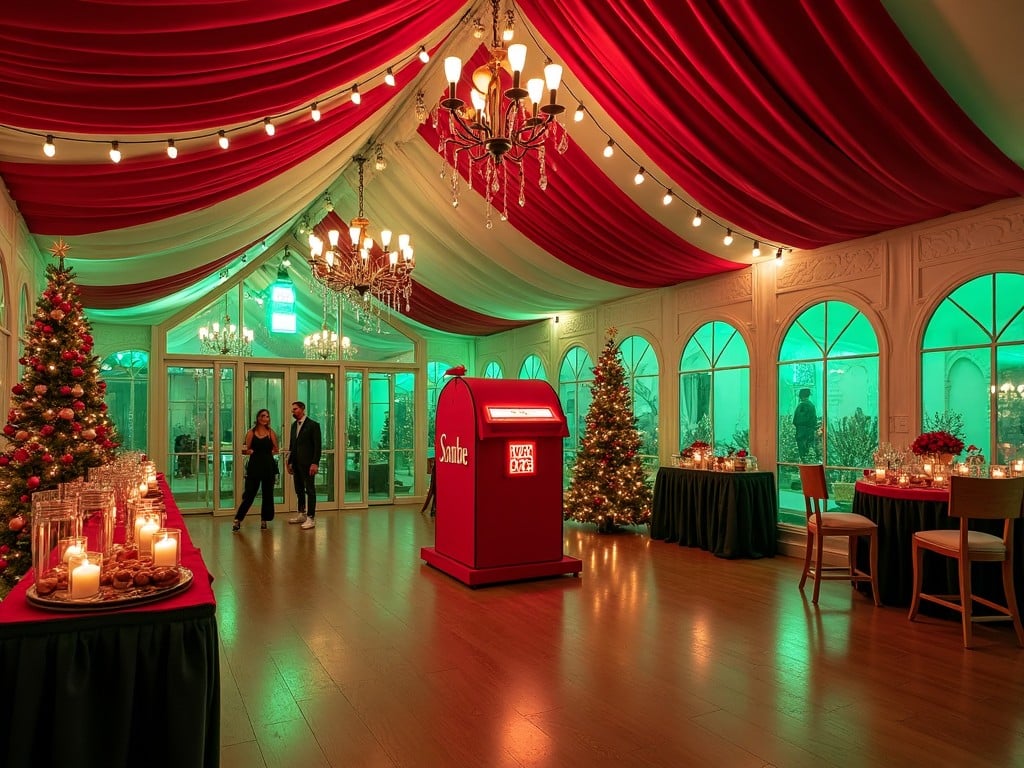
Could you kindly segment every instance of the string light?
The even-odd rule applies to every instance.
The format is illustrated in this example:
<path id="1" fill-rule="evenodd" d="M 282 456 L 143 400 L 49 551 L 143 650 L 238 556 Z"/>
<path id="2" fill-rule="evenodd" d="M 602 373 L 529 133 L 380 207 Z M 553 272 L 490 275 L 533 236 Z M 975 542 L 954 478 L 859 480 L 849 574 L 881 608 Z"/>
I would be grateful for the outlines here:
<path id="1" fill-rule="evenodd" d="M 419 50 L 418 57 L 423 64 L 427 64 L 429 62 L 430 58 L 429 54 L 426 50 L 424 46 L 421 46 Z"/>
<path id="2" fill-rule="evenodd" d="M 276 129 L 274 124 L 268 116 L 263 122 L 265 133 L 269 136 L 275 135 Z"/>
<path id="3" fill-rule="evenodd" d="M 583 104 L 579 103 L 574 114 L 574 122 L 578 123 L 583 121 L 585 114 L 585 109 Z"/>
<path id="4" fill-rule="evenodd" d="M 609 139 L 605 147 L 604 146 L 603 154 L 605 158 L 610 158 L 614 155 L 615 149 L 615 143 L 613 139 Z"/>
<path id="5" fill-rule="evenodd" d="M 317 102 L 312 102 L 310 109 L 310 113 L 311 119 L 315 122 L 319 122 L 321 118 L 321 112 L 318 106 Z"/>
<path id="6" fill-rule="evenodd" d="M 674 195 L 671 189 L 668 189 L 662 199 L 663 205 L 667 206 L 667 205 L 671 204 Z"/>
<path id="7" fill-rule="evenodd" d="M 641 166 L 634 177 L 634 183 L 637 185 L 643 184 L 646 178 L 645 173 L 645 169 Z"/>
<path id="8" fill-rule="evenodd" d="M 116 164 L 120 162 L 122 158 L 122 155 L 120 150 L 118 141 L 111 141 L 111 147 L 109 152 L 110 160 Z"/>
<path id="9" fill-rule="evenodd" d="M 733 243 L 733 239 L 732 230 L 727 228 L 726 233 L 723 239 L 723 243 L 725 246 L 729 246 Z"/>
<path id="10" fill-rule="evenodd" d="M 695 214 L 692 220 L 692 227 L 700 227 L 702 223 L 702 211 L 698 209 Z"/>
<path id="11" fill-rule="evenodd" d="M 361 103 L 361 97 L 357 83 L 352 86 L 350 98 L 353 104 L 358 105 Z"/>
<path id="12" fill-rule="evenodd" d="M 760 241 L 754 240 L 752 250 L 752 256 L 757 259 L 760 255 L 760 251 L 759 242 Z"/>
<path id="13" fill-rule="evenodd" d="M 43 149 L 44 155 L 51 158 L 55 156 L 56 152 L 54 141 L 52 135 L 47 135 L 44 144 Z"/>
<path id="14" fill-rule="evenodd" d="M 781 247 L 779 247 L 776 252 L 776 254 L 775 259 L 777 263 L 781 263 L 783 259 L 783 251 Z"/>
<path id="15" fill-rule="evenodd" d="M 170 159 L 177 159 L 178 151 L 174 139 L 168 139 L 167 144 L 166 153 Z"/>
<path id="16" fill-rule="evenodd" d="M 391 87 L 396 87 L 396 81 L 391 67 L 388 67 L 385 74 L 384 79 L 385 84 Z"/>
<path id="17" fill-rule="evenodd" d="M 224 130 L 220 130 L 218 133 L 218 143 L 221 149 L 226 150 L 229 146 L 229 140 Z"/>

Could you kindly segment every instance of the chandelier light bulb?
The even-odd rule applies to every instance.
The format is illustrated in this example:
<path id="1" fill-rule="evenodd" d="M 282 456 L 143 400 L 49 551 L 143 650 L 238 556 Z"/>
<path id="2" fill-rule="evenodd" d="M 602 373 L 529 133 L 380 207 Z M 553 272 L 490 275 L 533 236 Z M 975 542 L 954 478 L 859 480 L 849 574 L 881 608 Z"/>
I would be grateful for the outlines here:
<path id="1" fill-rule="evenodd" d="M 664 195 L 662 201 L 665 206 L 671 204 L 673 197 L 673 193 L 671 189 L 668 189 Z"/>
<path id="2" fill-rule="evenodd" d="M 411 238 L 409 234 L 400 234 L 398 240 L 398 249 L 404 253 L 406 250 L 410 248 L 410 244 Z"/>
<path id="3" fill-rule="evenodd" d="M 521 74 L 525 67 L 525 63 L 527 52 L 527 48 L 525 44 L 518 43 L 509 46 L 507 51 L 508 61 L 514 75 Z"/>
<path id="4" fill-rule="evenodd" d="M 692 220 L 692 226 L 697 227 L 701 226 L 702 222 L 702 212 L 698 209 L 695 214 Z"/>
<path id="5" fill-rule="evenodd" d="M 380 234 L 381 246 L 386 252 L 390 246 L 392 235 L 393 234 L 391 230 L 383 229 Z"/>
<path id="6" fill-rule="evenodd" d="M 637 185 L 643 184 L 645 180 L 645 169 L 641 166 L 634 177 L 634 183 Z"/>
<path id="7" fill-rule="evenodd" d="M 353 84 L 351 91 L 351 95 L 350 97 L 353 104 L 359 105 L 361 102 L 361 96 L 359 91 L 358 84 Z"/>
<path id="8" fill-rule="evenodd" d="M 45 156 L 51 158 L 55 156 L 56 152 L 53 136 L 51 135 L 47 135 L 44 142 L 43 151 Z"/>
<path id="9" fill-rule="evenodd" d="M 585 114 L 585 109 L 583 104 L 579 103 L 574 114 L 574 122 L 578 123 L 583 121 Z"/>
<path id="10" fill-rule="evenodd" d="M 122 154 L 119 149 L 119 145 L 117 141 L 111 141 L 111 148 L 109 154 L 111 161 L 115 163 L 115 164 L 120 162 L 122 158 Z"/>
<path id="11" fill-rule="evenodd" d="M 167 142 L 166 152 L 168 157 L 171 159 L 176 159 L 178 155 L 178 152 L 174 139 L 168 139 Z"/>
<path id="12" fill-rule="evenodd" d="M 727 229 L 725 235 L 723 239 L 723 244 L 727 246 L 731 245 L 733 242 L 733 237 L 731 229 Z"/>
<path id="13" fill-rule="evenodd" d="M 760 256 L 759 241 L 756 240 L 753 242 L 752 255 L 755 259 Z"/>
<path id="14" fill-rule="evenodd" d="M 423 64 L 427 64 L 429 62 L 430 58 L 429 54 L 426 50 L 424 46 L 421 46 L 419 52 L 418 56 L 420 60 Z"/>
<path id="15" fill-rule="evenodd" d="M 328 236 L 331 247 L 332 250 L 336 248 L 338 245 L 340 237 L 340 232 L 336 229 L 332 229 L 328 231 Z"/>
<path id="16" fill-rule="evenodd" d="M 605 147 L 604 146 L 603 154 L 605 158 L 611 158 L 614 154 L 615 148 L 615 143 L 613 139 L 609 139 Z"/>
<path id="17" fill-rule="evenodd" d="M 229 146 L 229 140 L 224 130 L 220 130 L 218 133 L 218 143 L 221 149 L 226 150 Z"/>
<path id="18" fill-rule="evenodd" d="M 265 131 L 268 136 L 274 136 L 276 132 L 276 128 L 275 126 L 269 117 L 266 117 L 263 122 Z"/>
<path id="19" fill-rule="evenodd" d="M 318 122 L 321 119 L 322 115 L 317 103 L 318 102 L 312 102 L 310 109 L 310 114 L 311 118 L 314 122 Z"/>
<path id="20" fill-rule="evenodd" d="M 544 88 L 544 81 L 540 78 L 530 78 L 527 83 L 527 93 L 532 105 L 536 108 L 540 103 L 543 98 Z M 534 115 L 536 110 L 535 108 Z"/>
<path id="21" fill-rule="evenodd" d="M 392 68 L 388 67 L 385 74 L 384 79 L 385 84 L 391 87 L 396 87 L 396 80 Z"/>
<path id="22" fill-rule="evenodd" d="M 387 167 L 387 161 L 384 155 L 383 146 L 378 144 L 375 150 L 375 160 L 374 164 L 377 171 L 384 171 Z"/>

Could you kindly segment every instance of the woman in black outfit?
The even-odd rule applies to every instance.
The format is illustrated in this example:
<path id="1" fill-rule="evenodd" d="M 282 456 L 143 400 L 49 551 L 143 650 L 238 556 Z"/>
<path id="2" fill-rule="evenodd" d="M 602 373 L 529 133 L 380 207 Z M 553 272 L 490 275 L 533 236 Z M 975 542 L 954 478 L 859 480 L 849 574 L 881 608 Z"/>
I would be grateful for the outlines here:
<path id="1" fill-rule="evenodd" d="M 257 492 L 262 491 L 261 516 L 261 528 L 266 530 L 268 522 L 274 518 L 274 489 L 279 472 L 275 456 L 279 450 L 277 434 L 270 428 L 270 412 L 266 409 L 261 409 L 257 412 L 255 424 L 245 435 L 242 453 L 249 456 L 245 470 L 245 480 L 242 500 L 235 516 L 232 529 L 235 533 L 240 530 L 241 523 L 255 499 Z"/>

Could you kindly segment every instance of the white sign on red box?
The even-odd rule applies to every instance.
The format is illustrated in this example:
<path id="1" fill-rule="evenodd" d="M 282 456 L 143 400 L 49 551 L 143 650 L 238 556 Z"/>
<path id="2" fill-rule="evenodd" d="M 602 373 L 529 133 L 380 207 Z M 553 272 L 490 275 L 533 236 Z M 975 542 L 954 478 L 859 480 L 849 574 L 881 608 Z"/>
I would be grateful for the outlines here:
<path id="1" fill-rule="evenodd" d="M 550 407 L 509 407 L 487 406 L 488 418 L 492 420 L 553 420 L 556 418 L 554 413 Z"/>
<path id="2" fill-rule="evenodd" d="M 507 445 L 507 472 L 509 476 L 527 476 L 536 474 L 536 443 L 532 441 L 510 441 Z"/>

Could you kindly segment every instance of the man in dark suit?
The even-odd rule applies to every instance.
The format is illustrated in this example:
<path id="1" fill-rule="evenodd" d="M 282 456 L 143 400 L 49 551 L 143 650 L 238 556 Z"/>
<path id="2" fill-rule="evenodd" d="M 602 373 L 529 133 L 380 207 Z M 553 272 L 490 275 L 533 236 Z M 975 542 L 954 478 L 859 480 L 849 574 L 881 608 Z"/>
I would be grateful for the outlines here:
<path id="1" fill-rule="evenodd" d="M 316 496 L 315 481 L 322 450 L 321 428 L 318 422 L 306 417 L 305 404 L 300 401 L 292 402 L 292 413 L 294 420 L 290 430 L 289 451 L 286 467 L 287 472 L 293 476 L 297 499 L 297 514 L 288 520 L 290 524 L 301 524 L 302 529 L 311 529 L 315 527 L 315 518 Z"/>

